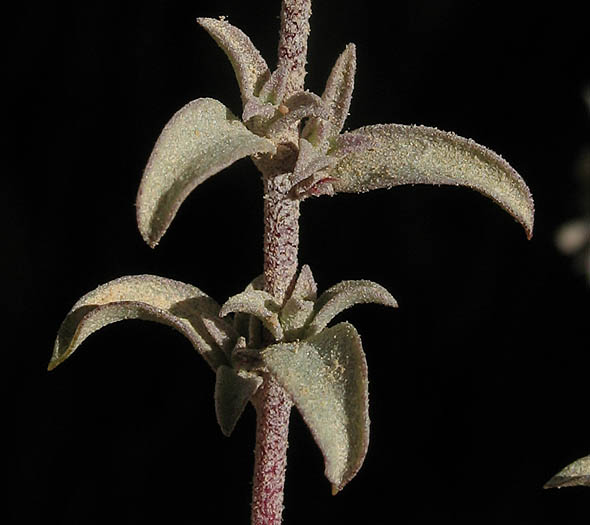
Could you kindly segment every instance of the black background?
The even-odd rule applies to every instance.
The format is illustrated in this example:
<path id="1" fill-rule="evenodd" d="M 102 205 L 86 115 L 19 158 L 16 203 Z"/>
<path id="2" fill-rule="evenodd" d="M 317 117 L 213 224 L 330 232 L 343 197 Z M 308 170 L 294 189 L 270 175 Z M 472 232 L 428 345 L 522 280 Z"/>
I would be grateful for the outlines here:
<path id="1" fill-rule="evenodd" d="M 579 192 L 572 169 L 582 147 L 589 142 L 590 121 L 580 93 L 588 77 L 587 21 L 576 2 L 404 1 L 314 2 L 307 86 L 320 94 L 334 60 L 349 41 L 358 44 L 356 88 L 347 130 L 374 123 L 418 123 L 453 131 L 496 150 L 519 171 L 532 189 L 536 205 L 535 235 L 529 243 L 520 227 L 494 203 L 467 189 L 413 187 L 305 201 L 302 207 L 300 261 L 311 265 L 321 290 L 343 279 L 370 279 L 387 287 L 400 302 L 398 311 L 365 304 L 342 315 L 361 332 L 369 366 L 372 434 L 368 456 L 358 476 L 336 497 L 331 497 L 321 455 L 297 413 L 292 418 L 284 523 L 362 523 L 555 524 L 581 523 L 590 510 L 588 489 L 542 490 L 542 484 L 566 463 L 589 453 L 589 287 L 569 258 L 558 253 L 553 239 L 560 224 L 580 214 Z M 241 105 L 231 66 L 210 37 L 194 21 L 196 17 L 225 15 L 250 36 L 271 65 L 275 63 L 279 1 L 179 1 L 27 3 L 11 23 L 17 34 L 8 49 L 17 120 L 10 128 L 16 165 L 4 173 L 4 284 L 6 377 L 14 403 L 15 452 L 7 451 L 15 493 L 5 517 L 15 523 L 74 524 L 115 523 L 248 523 L 254 420 L 250 406 L 230 439 L 224 438 L 216 425 L 212 397 L 214 376 L 186 340 L 166 327 L 133 321 L 110 326 L 84 343 L 74 357 L 49 374 L 46 370 L 57 328 L 74 301 L 101 283 L 126 274 L 151 273 L 192 283 L 222 303 L 261 272 L 261 184 L 253 165 L 245 159 L 200 186 L 187 200 L 158 248 L 153 251 L 142 242 L 135 225 L 134 200 L 143 167 L 162 126 L 179 107 L 197 97 L 215 97 L 239 114 Z"/>

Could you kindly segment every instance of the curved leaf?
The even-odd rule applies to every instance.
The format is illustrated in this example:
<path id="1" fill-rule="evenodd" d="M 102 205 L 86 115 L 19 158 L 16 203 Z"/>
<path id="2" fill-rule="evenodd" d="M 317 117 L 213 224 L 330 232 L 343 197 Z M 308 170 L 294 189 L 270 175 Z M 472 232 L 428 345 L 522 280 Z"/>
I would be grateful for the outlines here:
<path id="1" fill-rule="evenodd" d="M 389 125 L 368 126 L 339 136 L 331 153 L 338 155 L 338 149 L 344 145 L 352 151 L 342 157 L 330 173 L 336 180 L 333 184 L 335 190 L 341 192 L 363 192 L 379 188 L 386 188 L 406 184 L 441 184 L 467 186 L 480 192 L 493 200 L 513 216 L 524 228 L 528 238 L 532 236 L 534 209 L 531 193 L 523 180 L 513 168 L 498 155 L 472 141 L 453 134 L 422 126 Z M 351 140 L 359 143 L 359 148 L 350 148 Z"/>
<path id="2" fill-rule="evenodd" d="M 339 283 L 322 293 L 315 304 L 315 314 L 308 328 L 308 334 L 315 334 L 321 332 L 334 317 L 344 310 L 356 304 L 365 303 L 375 303 L 382 304 L 386 306 L 397 307 L 397 302 L 389 292 L 383 287 L 371 281 L 365 280 L 352 280 L 350 281 L 343 281 Z"/>
<path id="3" fill-rule="evenodd" d="M 248 36 L 239 29 L 224 20 L 208 18 L 197 18 L 197 22 L 209 33 L 229 58 L 238 81 L 244 106 L 250 98 L 257 94 L 261 87 L 270 77 L 270 72 L 265 61 Z"/>
<path id="4" fill-rule="evenodd" d="M 292 398 L 323 454 L 325 462 L 325 473 L 335 493 L 351 480 L 360 468 L 365 458 L 369 440 L 368 393 L 367 367 L 359 335 L 351 324 L 341 323 L 301 342 L 275 344 L 264 350 L 261 357 L 269 372 Z"/>
<path id="5" fill-rule="evenodd" d="M 244 410 L 250 398 L 256 391 L 262 382 L 262 378 L 253 373 L 245 371 L 237 371 L 230 367 L 221 364 L 216 371 L 215 398 L 215 407 L 217 419 L 223 434 L 229 437 L 233 431 L 237 422 Z"/>
<path id="6" fill-rule="evenodd" d="M 158 322 L 173 327 L 187 337 L 200 354 L 204 357 L 213 369 L 227 362 L 224 351 L 218 347 L 203 323 L 203 318 L 217 316 L 219 308 L 216 302 L 197 288 L 180 282 L 151 275 L 139 275 L 120 278 L 104 284 L 82 297 L 67 315 L 59 330 L 49 366 L 50 371 L 71 355 L 88 336 L 108 324 L 127 319 L 142 319 Z"/>
<path id="7" fill-rule="evenodd" d="M 590 487 L 590 455 L 579 459 L 567 466 L 549 480 L 544 486 L 544 488 L 560 488 L 574 486 L 585 486 Z"/>
<path id="8" fill-rule="evenodd" d="M 280 134 L 304 118 L 312 116 L 323 118 L 328 118 L 329 113 L 321 98 L 310 92 L 302 91 L 291 96 L 284 102 L 284 106 L 286 113 L 270 124 L 267 130 L 269 136 Z"/>
<path id="9" fill-rule="evenodd" d="M 137 218 L 139 229 L 145 241 L 153 248 L 158 243 L 173 219 L 182 203 L 192 190 L 208 178 L 241 158 L 260 153 L 274 153 L 276 149 L 272 142 L 252 133 L 221 103 L 212 99 L 202 98 L 191 102 L 178 111 L 166 125 L 157 141 L 144 172 L 137 198 Z"/>
<path id="10" fill-rule="evenodd" d="M 231 297 L 222 305 L 219 316 L 223 317 L 232 312 L 236 312 L 249 314 L 259 318 L 276 340 L 281 340 L 283 336 L 283 331 L 280 323 L 278 313 L 281 308 L 270 293 L 260 290 L 248 290 Z"/>

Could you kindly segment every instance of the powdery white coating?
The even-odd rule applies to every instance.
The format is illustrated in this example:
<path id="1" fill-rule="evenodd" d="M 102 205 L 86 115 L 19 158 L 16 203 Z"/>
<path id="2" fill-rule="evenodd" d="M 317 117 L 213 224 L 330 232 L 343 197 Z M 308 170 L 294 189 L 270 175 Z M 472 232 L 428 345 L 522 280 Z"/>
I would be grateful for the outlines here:
<path id="1" fill-rule="evenodd" d="M 283 336 L 283 330 L 280 323 L 278 314 L 281 306 L 275 300 L 272 295 L 265 291 L 259 290 L 247 290 L 229 298 L 222 306 L 219 313 L 219 317 L 223 317 L 232 312 L 246 313 L 255 316 L 260 320 L 273 336 L 277 340 L 281 340 Z"/>
<path id="2" fill-rule="evenodd" d="M 466 186 L 476 190 L 493 200 L 512 215 L 524 228 L 529 239 L 532 235 L 534 216 L 534 205 L 530 191 L 518 173 L 500 156 L 469 139 L 428 127 L 390 124 L 364 127 L 343 135 L 345 141 L 351 137 L 362 136 L 371 142 L 344 156 L 330 173 L 336 180 L 333 184 L 335 190 L 342 192 L 364 192 L 379 188 L 387 188 L 407 184 L 425 184 Z"/>
<path id="3" fill-rule="evenodd" d="M 352 280 L 341 282 L 322 293 L 315 304 L 315 314 L 307 330 L 307 334 L 315 334 L 321 332 L 333 318 L 344 310 L 356 304 L 367 303 L 375 303 L 382 304 L 386 306 L 397 307 L 397 302 L 389 292 L 383 287 L 371 281 L 365 280 Z"/>
<path id="4" fill-rule="evenodd" d="M 224 435 L 229 437 L 252 395 L 254 394 L 262 382 L 262 378 L 256 374 L 242 370 L 237 371 L 230 367 L 221 364 L 216 371 L 215 396 L 215 408 L 217 420 Z"/>
<path id="5" fill-rule="evenodd" d="M 321 98 L 329 110 L 329 117 L 324 120 L 316 118 L 310 119 L 303 131 L 302 136 L 307 138 L 315 145 L 323 150 L 327 139 L 340 133 L 348 116 L 354 88 L 354 80 L 356 68 L 356 49 L 354 44 L 349 44 L 338 58 L 332 69 Z"/>
<path id="6" fill-rule="evenodd" d="M 123 277 L 104 284 L 82 297 L 73 307 L 64 320 L 58 333 L 49 369 L 53 369 L 71 355 L 88 336 L 106 325 L 126 319 L 142 319 L 158 322 L 173 327 L 187 337 L 193 345 L 214 369 L 219 365 L 227 362 L 223 350 L 217 346 L 202 322 L 203 317 L 216 317 L 219 310 L 217 303 L 197 288 L 180 282 L 151 275 L 136 275 Z"/>
<path id="7" fill-rule="evenodd" d="M 580 458 L 564 468 L 544 485 L 544 488 L 558 488 L 574 486 L 585 486 L 590 487 L 590 455 L 585 457 Z"/>
<path id="8" fill-rule="evenodd" d="M 314 147 L 308 140 L 300 137 L 299 144 L 299 152 L 294 171 L 290 178 L 290 184 L 294 187 L 290 190 L 297 196 L 301 195 L 317 177 L 318 172 L 334 166 L 337 162 L 337 158 L 327 155 L 318 148 Z"/>
<path id="9" fill-rule="evenodd" d="M 288 392 L 310 430 L 324 457 L 325 463 L 325 475 L 332 484 L 334 493 L 339 490 L 357 473 L 365 458 L 369 440 L 368 387 L 367 366 L 360 338 L 353 326 L 347 323 L 341 323 L 301 342 L 281 343 L 269 347 L 262 352 L 262 360 L 275 380 Z"/>
<path id="10" fill-rule="evenodd" d="M 261 87 L 270 77 L 270 72 L 265 61 L 248 36 L 239 29 L 223 20 L 208 18 L 198 18 L 197 22 L 211 35 L 228 57 L 232 65 L 238 81 L 244 106 L 253 96 L 257 95 Z"/>
<path id="11" fill-rule="evenodd" d="M 192 190 L 204 181 L 241 158 L 262 153 L 274 153 L 276 149 L 273 143 L 252 133 L 221 103 L 213 99 L 201 98 L 187 104 L 175 114 L 165 127 L 157 141 L 144 172 L 137 198 L 137 220 L 140 232 L 145 240 L 152 248 L 158 243 L 173 219 L 182 203 Z"/>
<path id="12" fill-rule="evenodd" d="M 303 265 L 295 283 L 291 296 L 292 297 L 305 300 L 315 301 L 317 297 L 317 285 L 313 276 L 311 269 L 308 264 Z"/>

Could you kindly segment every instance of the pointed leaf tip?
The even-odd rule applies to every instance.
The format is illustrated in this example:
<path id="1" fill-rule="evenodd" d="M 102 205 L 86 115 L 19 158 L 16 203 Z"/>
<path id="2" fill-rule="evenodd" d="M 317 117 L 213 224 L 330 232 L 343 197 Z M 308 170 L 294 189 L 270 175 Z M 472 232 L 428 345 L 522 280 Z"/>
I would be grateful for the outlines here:
<path id="1" fill-rule="evenodd" d="M 355 476 L 364 461 L 369 441 L 368 391 L 367 367 L 360 338 L 353 326 L 347 323 L 341 323 L 301 342 L 274 344 L 263 351 L 262 358 L 270 373 L 290 395 L 310 430 L 324 457 L 325 463 L 325 475 L 332 484 L 332 492 L 340 490 Z"/>
<path id="2" fill-rule="evenodd" d="M 365 280 L 353 280 L 349 281 L 343 281 L 332 287 L 321 294 L 314 306 L 315 314 L 308 328 L 308 334 L 315 334 L 321 332 L 336 315 L 348 308 L 354 305 L 364 303 L 375 303 L 387 306 L 394 307 L 398 306 L 394 297 L 383 287 L 371 281 Z"/>
<path id="3" fill-rule="evenodd" d="M 71 355 L 87 337 L 104 326 L 126 319 L 140 319 L 158 322 L 174 328 L 187 337 L 213 369 L 227 361 L 223 351 L 217 344 L 202 322 L 203 317 L 216 317 L 219 309 L 216 302 L 197 288 L 180 282 L 151 275 L 137 275 L 120 278 L 102 285 L 82 297 L 74 306 L 63 321 L 57 336 L 52 357 L 48 369 L 52 370 Z"/>
<path id="4" fill-rule="evenodd" d="M 229 58 L 239 84 L 244 106 L 252 96 L 257 95 L 261 87 L 270 77 L 270 72 L 265 61 L 248 36 L 239 29 L 224 20 L 209 18 L 197 18 L 197 22 L 207 31 Z"/>
<path id="5" fill-rule="evenodd" d="M 333 148 L 333 153 L 337 156 L 339 147 L 348 148 L 348 153 L 343 155 L 330 173 L 336 180 L 333 184 L 335 191 L 358 193 L 380 188 L 387 188 L 407 184 L 424 184 L 465 186 L 476 190 L 493 200 L 514 217 L 524 228 L 528 239 L 532 237 L 534 218 L 534 203 L 529 189 L 518 173 L 499 155 L 469 139 L 428 127 L 389 124 L 364 127 L 338 137 Z"/>
<path id="6" fill-rule="evenodd" d="M 583 457 L 575 461 L 563 469 L 549 480 L 544 486 L 545 489 L 554 488 L 561 488 L 575 486 L 583 486 L 590 487 L 590 454 L 589 456 Z"/>
<path id="7" fill-rule="evenodd" d="M 252 373 L 244 371 L 237 371 L 230 367 L 223 365 L 216 370 L 215 399 L 215 408 L 217 419 L 223 434 L 229 438 L 246 406 L 251 397 L 262 383 L 262 378 Z"/>
<path id="8" fill-rule="evenodd" d="M 273 143 L 252 133 L 221 103 L 213 99 L 201 98 L 187 104 L 175 114 L 165 127 L 157 141 L 144 172 L 137 197 L 136 209 L 138 226 L 144 240 L 153 248 L 157 244 L 166 231 L 183 201 L 199 184 L 239 159 L 260 153 L 274 153 L 276 149 Z"/>

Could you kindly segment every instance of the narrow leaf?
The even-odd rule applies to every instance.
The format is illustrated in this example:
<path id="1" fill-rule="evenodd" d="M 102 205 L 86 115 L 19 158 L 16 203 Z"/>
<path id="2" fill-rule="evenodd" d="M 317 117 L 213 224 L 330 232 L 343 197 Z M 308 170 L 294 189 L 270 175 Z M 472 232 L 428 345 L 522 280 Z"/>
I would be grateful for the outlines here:
<path id="1" fill-rule="evenodd" d="M 49 367 L 50 371 L 71 355 L 86 338 L 99 329 L 109 324 L 126 319 L 142 319 L 158 322 L 173 327 L 188 338 L 193 345 L 214 369 L 227 361 L 223 350 L 219 348 L 203 323 L 203 318 L 217 316 L 219 308 L 216 302 L 197 288 L 177 281 L 149 275 L 139 275 L 120 278 L 102 285 L 79 300 L 68 314 L 60 327 Z"/>
<path id="2" fill-rule="evenodd" d="M 544 488 L 560 488 L 574 486 L 583 486 L 590 487 L 590 455 L 579 459 L 564 468 L 544 485 Z"/>
<path id="3" fill-rule="evenodd" d="M 228 57 L 232 65 L 239 84 L 244 106 L 252 96 L 257 95 L 261 87 L 270 77 L 270 72 L 265 61 L 248 36 L 239 29 L 223 20 L 208 18 L 198 18 L 197 22 L 211 35 Z"/>
<path id="4" fill-rule="evenodd" d="M 274 153 L 275 147 L 271 142 L 252 133 L 221 103 L 213 99 L 203 98 L 191 102 L 178 111 L 167 124 L 158 139 L 144 172 L 137 198 L 137 218 L 139 229 L 145 241 L 152 247 L 158 243 L 173 219 L 182 203 L 192 190 L 208 178 L 241 158 L 260 153 Z"/>
<path id="5" fill-rule="evenodd" d="M 229 437 L 233 431 L 238 420 L 242 414 L 250 398 L 256 391 L 262 382 L 262 378 L 254 373 L 243 371 L 237 371 L 230 367 L 223 365 L 218 367 L 216 373 L 215 396 L 215 407 L 217 419 L 223 434 Z"/>
<path id="6" fill-rule="evenodd" d="M 332 287 L 320 295 L 315 305 L 315 314 L 308 328 L 308 334 L 315 334 L 321 332 L 334 317 L 344 310 L 356 304 L 365 303 L 375 303 L 382 304 L 386 306 L 397 307 L 397 302 L 389 292 L 383 287 L 373 282 L 365 280 L 343 281 Z"/>
<path id="7" fill-rule="evenodd" d="M 362 147 L 342 157 L 330 174 L 335 178 L 334 189 L 339 192 L 363 192 L 379 188 L 386 188 L 406 184 L 465 185 L 480 192 L 493 200 L 513 216 L 524 228 L 528 238 L 532 236 L 534 209 L 531 193 L 523 180 L 513 168 L 500 156 L 469 139 L 428 127 L 397 125 L 384 125 L 368 126 L 340 136 L 333 149 L 333 154 L 337 155 L 339 143 L 351 144 L 350 138 L 361 138 Z"/>
<path id="8" fill-rule="evenodd" d="M 317 297 L 317 286 L 310 268 L 307 264 L 302 266 L 293 289 L 291 296 L 300 299 L 312 301 L 315 301 Z"/>
<path id="9" fill-rule="evenodd" d="M 262 352 L 262 359 L 269 372 L 290 395 L 310 430 L 324 457 L 325 463 L 325 475 L 332 484 L 333 492 L 340 490 L 357 472 L 365 459 L 369 438 L 368 390 L 367 367 L 359 335 L 351 324 L 341 323 L 305 341 L 272 345 Z"/>
<path id="10" fill-rule="evenodd" d="M 322 95 L 322 99 L 329 111 L 328 121 L 329 125 L 324 121 L 318 118 L 310 119 L 304 130 L 303 135 L 315 145 L 320 145 L 323 141 L 331 136 L 339 134 L 349 113 L 350 105 L 354 88 L 354 79 L 356 68 L 356 49 L 354 44 L 349 44 L 338 58 L 331 72 Z"/>
<path id="11" fill-rule="evenodd" d="M 229 298 L 222 306 L 219 315 L 223 317 L 232 312 L 237 312 L 249 314 L 259 318 L 276 340 L 281 340 L 283 336 L 283 331 L 279 321 L 278 313 L 281 306 L 277 304 L 272 295 L 267 292 L 260 290 L 247 290 Z"/>

